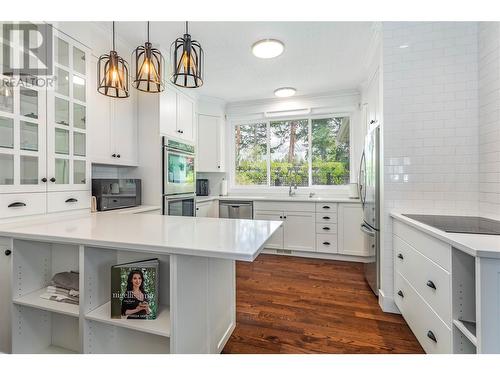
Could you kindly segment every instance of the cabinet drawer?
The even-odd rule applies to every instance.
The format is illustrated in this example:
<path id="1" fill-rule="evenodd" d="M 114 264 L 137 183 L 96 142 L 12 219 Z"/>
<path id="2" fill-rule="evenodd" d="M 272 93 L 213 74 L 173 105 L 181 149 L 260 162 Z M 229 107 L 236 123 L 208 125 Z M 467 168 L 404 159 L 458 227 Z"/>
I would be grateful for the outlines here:
<path id="1" fill-rule="evenodd" d="M 336 213 L 337 211 L 337 204 L 335 203 L 316 203 L 316 207 L 315 205 L 316 211 L 318 213 Z"/>
<path id="2" fill-rule="evenodd" d="M 57 192 L 48 192 L 47 204 L 48 212 L 58 212 L 90 208 L 91 192 L 87 190 L 88 191 L 79 191 Z"/>
<path id="3" fill-rule="evenodd" d="M 259 211 L 259 210 L 286 211 L 309 212 L 314 212 L 314 203 L 300 202 L 291 202 L 269 201 L 253 201 L 254 210 Z"/>
<path id="4" fill-rule="evenodd" d="M 336 234 L 337 232 L 337 224 L 333 223 L 317 223 L 316 226 L 316 233 L 319 234 Z"/>
<path id="5" fill-rule="evenodd" d="M 426 353 L 431 354 L 452 354 L 452 332 L 410 285 L 406 279 L 397 272 L 395 272 L 395 301 L 400 311 Z M 434 337 L 435 341 L 429 337 Z"/>
<path id="6" fill-rule="evenodd" d="M 404 276 L 413 287 L 451 329 L 452 324 L 451 319 L 451 277 L 449 273 L 435 263 L 424 256 L 396 235 L 393 235 L 393 242 L 395 271 Z"/>
<path id="7" fill-rule="evenodd" d="M 337 223 L 337 213 L 335 212 L 328 212 L 330 213 L 324 212 L 326 213 L 316 213 L 316 222 L 319 223 Z"/>
<path id="8" fill-rule="evenodd" d="M 46 211 L 46 193 L 21 193 L 17 194 L 0 194 L 0 218 L 9 218 L 28 215 L 44 214 Z"/>
<path id="9" fill-rule="evenodd" d="M 451 246 L 444 242 L 430 236 L 423 232 L 416 229 L 397 220 L 393 220 L 393 233 L 405 241 L 425 256 L 430 259 L 449 272 L 451 272 Z"/>
<path id="10" fill-rule="evenodd" d="M 328 253 L 338 253 L 337 241 L 337 237 L 336 235 L 324 234 L 317 234 L 316 237 L 316 250 L 317 252 Z"/>

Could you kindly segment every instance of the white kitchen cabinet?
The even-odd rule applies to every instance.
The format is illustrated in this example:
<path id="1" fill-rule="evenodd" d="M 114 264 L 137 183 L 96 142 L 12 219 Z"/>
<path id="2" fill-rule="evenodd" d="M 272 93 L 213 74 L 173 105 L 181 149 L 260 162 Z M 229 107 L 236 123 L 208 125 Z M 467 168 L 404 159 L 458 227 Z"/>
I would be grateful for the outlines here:
<path id="1" fill-rule="evenodd" d="M 0 283 L 2 286 L 0 289 L 0 299 L 3 301 L 11 301 L 11 269 L 12 257 L 11 252 L 10 239 L 6 238 L 0 237 Z M 2 323 L 0 325 L 0 352 L 9 353 L 11 352 L 11 313 L 9 304 L 3 302 L 0 306 L 0 315 Z"/>
<path id="2" fill-rule="evenodd" d="M 315 251 L 315 214 L 310 212 L 297 212 L 293 211 L 291 212 L 285 211 L 283 216 L 284 220 L 283 232 L 284 242 L 284 248 L 289 250 L 304 251 Z"/>
<path id="3" fill-rule="evenodd" d="M 224 163 L 224 131 L 222 118 L 217 116 L 199 115 L 197 125 L 197 151 L 198 171 L 203 172 L 225 172 Z"/>
<path id="4" fill-rule="evenodd" d="M 159 112 L 160 124 L 160 131 L 161 135 L 176 137 L 180 136 L 177 130 L 177 93 L 167 87 L 165 91 L 160 94 Z"/>
<path id="5" fill-rule="evenodd" d="M 196 204 L 196 216 L 199 217 L 208 217 L 217 218 L 218 216 L 218 201 L 216 200 L 210 200 L 212 201 L 201 202 Z"/>
<path id="6" fill-rule="evenodd" d="M 194 142 L 194 103 L 191 99 L 184 95 L 167 86 L 166 90 L 160 94 L 159 105 L 160 131 L 161 134 L 167 136 L 184 140 L 190 142 Z"/>
<path id="7" fill-rule="evenodd" d="M 284 231 L 282 225 L 272 236 L 266 243 L 265 248 L 274 249 L 283 249 L 284 245 Z M 254 220 L 262 220 L 279 221 L 283 220 L 283 212 L 277 211 L 255 211 L 254 216 Z"/>
<path id="8" fill-rule="evenodd" d="M 91 69 L 91 88 L 89 94 L 89 103 L 91 110 L 89 114 L 89 123 L 90 141 L 89 150 L 91 161 L 95 163 L 104 164 L 134 166 L 138 165 L 138 128 L 137 107 L 138 103 L 137 92 L 132 88 L 130 97 L 116 99 L 105 96 L 98 92 L 96 80 L 97 74 L 97 59 L 92 55 L 90 67 Z"/>
<path id="9" fill-rule="evenodd" d="M 338 250 L 339 254 L 359 256 L 369 256 L 369 251 L 364 240 L 363 234 L 360 229 L 362 221 L 363 214 L 361 205 L 356 203 L 353 204 L 349 203 L 340 203 L 338 210 Z"/>

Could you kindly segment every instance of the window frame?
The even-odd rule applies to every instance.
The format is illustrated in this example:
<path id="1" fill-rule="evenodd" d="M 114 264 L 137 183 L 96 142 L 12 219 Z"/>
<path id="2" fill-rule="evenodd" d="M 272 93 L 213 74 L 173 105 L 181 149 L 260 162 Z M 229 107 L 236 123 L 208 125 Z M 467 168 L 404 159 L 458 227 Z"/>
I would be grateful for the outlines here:
<path id="1" fill-rule="evenodd" d="M 309 149 L 312 149 L 312 120 L 338 117 L 349 117 L 349 169 L 350 179 L 352 179 L 353 157 L 353 131 L 352 120 L 354 116 L 351 112 L 332 112 L 320 114 L 276 117 L 270 118 L 261 118 L 231 119 L 229 122 L 229 140 L 231 138 L 229 154 L 229 166 L 228 170 L 229 176 L 229 187 L 231 191 L 244 191 L 257 190 L 261 192 L 275 192 L 288 190 L 290 186 L 271 186 L 271 165 L 270 142 L 270 123 L 279 121 L 304 120 L 308 120 L 308 139 Z M 266 124 L 267 162 L 267 176 L 265 185 L 240 185 L 236 184 L 236 161 L 235 157 L 236 147 L 234 140 L 235 134 L 235 129 L 237 125 L 247 125 L 262 124 Z M 298 186 L 296 190 L 323 190 L 327 189 L 346 190 L 348 185 L 312 185 L 312 152 L 308 152 L 308 186 Z"/>

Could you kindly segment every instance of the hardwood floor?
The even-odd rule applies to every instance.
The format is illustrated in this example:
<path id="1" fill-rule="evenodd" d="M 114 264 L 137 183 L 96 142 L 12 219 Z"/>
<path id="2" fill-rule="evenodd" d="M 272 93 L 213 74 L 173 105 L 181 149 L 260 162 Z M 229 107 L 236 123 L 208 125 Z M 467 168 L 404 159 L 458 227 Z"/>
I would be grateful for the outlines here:
<path id="1" fill-rule="evenodd" d="M 422 348 L 401 316 L 382 312 L 375 297 L 364 280 L 362 264 L 356 263 L 262 254 L 253 263 L 237 262 L 237 325 L 233 334 L 224 348 L 223 353 L 423 353 Z"/>

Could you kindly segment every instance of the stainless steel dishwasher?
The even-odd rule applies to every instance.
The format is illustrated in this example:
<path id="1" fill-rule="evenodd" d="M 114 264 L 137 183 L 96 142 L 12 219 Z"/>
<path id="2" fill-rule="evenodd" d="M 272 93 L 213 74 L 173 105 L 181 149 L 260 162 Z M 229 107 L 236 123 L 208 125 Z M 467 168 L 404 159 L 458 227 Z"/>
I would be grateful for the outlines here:
<path id="1" fill-rule="evenodd" d="M 242 219 L 253 219 L 253 201 L 220 201 L 219 204 L 219 218 Z"/>

